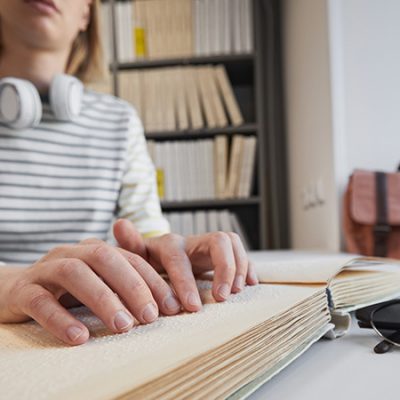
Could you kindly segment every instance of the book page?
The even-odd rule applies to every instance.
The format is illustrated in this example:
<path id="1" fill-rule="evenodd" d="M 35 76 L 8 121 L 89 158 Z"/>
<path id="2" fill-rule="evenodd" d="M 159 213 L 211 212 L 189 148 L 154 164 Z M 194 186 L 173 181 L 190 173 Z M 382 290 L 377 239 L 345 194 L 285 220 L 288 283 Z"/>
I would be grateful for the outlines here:
<path id="1" fill-rule="evenodd" d="M 285 250 L 283 251 L 255 251 L 249 253 L 249 257 L 255 267 L 260 282 L 267 283 L 294 283 L 303 284 L 307 283 L 312 284 L 316 283 L 330 285 L 344 279 L 353 284 L 361 279 L 366 279 L 370 285 L 377 274 L 384 279 L 389 279 L 400 274 L 400 261 L 386 258 L 366 257 L 344 253 L 335 253 L 311 251 L 293 251 Z"/>
<path id="2" fill-rule="evenodd" d="M 350 254 L 342 253 L 315 252 L 309 251 L 261 251 L 259 252 L 250 252 L 249 257 L 256 269 L 260 282 L 269 283 L 322 283 L 327 284 L 331 278 L 338 274 L 341 270 L 356 257 Z"/>
<path id="3" fill-rule="evenodd" d="M 203 299 L 207 303 L 199 313 L 186 313 L 170 317 L 162 317 L 152 324 L 139 326 L 124 334 L 116 335 L 110 333 L 102 323 L 84 308 L 74 310 L 78 318 L 88 325 L 92 335 L 88 343 L 75 347 L 64 345 L 45 331 L 35 322 L 20 324 L 0 325 L 0 385 L 4 398 L 27 399 L 46 399 L 51 398 L 64 399 L 109 399 L 127 392 L 133 388 L 148 382 L 198 356 L 207 352 L 248 331 L 262 322 L 267 321 L 314 296 L 322 296 L 325 290 L 323 286 L 260 285 L 246 288 L 243 292 L 232 296 L 225 303 L 215 303 L 211 297 L 211 282 L 201 282 L 200 286 Z"/>

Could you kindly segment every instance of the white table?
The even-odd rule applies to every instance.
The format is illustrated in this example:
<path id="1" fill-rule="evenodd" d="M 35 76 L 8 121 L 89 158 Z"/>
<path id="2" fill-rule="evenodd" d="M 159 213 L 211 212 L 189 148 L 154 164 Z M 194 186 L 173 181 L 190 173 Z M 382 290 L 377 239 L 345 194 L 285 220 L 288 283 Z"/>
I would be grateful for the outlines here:
<path id="1" fill-rule="evenodd" d="M 268 399 L 273 400 L 300 400 L 348 400 L 375 400 L 400 399 L 400 348 L 395 348 L 385 354 L 375 354 L 372 349 L 379 341 L 378 337 L 372 330 L 360 329 L 353 318 L 352 328 L 344 337 L 331 341 L 322 339 L 314 345 L 300 357 L 271 380 L 258 389 L 249 399 L 254 400 Z"/>

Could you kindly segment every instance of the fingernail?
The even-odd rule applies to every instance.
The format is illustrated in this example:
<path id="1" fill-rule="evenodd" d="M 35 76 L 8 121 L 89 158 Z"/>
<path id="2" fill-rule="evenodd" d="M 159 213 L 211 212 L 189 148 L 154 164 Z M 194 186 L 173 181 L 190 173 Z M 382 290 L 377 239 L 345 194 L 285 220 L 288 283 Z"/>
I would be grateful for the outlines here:
<path id="1" fill-rule="evenodd" d="M 119 330 L 126 330 L 129 326 L 133 324 L 133 319 L 124 311 L 118 311 L 115 316 L 114 321 L 115 327 Z"/>
<path id="2" fill-rule="evenodd" d="M 83 331 L 82 329 L 76 326 L 72 326 L 67 329 L 67 335 L 71 341 L 75 341 L 82 335 Z"/>
<path id="3" fill-rule="evenodd" d="M 181 307 L 179 303 L 175 297 L 171 295 L 165 299 L 164 304 L 167 309 L 172 312 L 176 312 L 180 310 Z"/>
<path id="4" fill-rule="evenodd" d="M 244 288 L 244 277 L 241 275 L 240 275 L 236 277 L 234 283 L 234 287 L 237 288 L 241 290 Z"/>
<path id="5" fill-rule="evenodd" d="M 225 283 L 226 284 L 222 284 L 219 286 L 217 291 L 220 296 L 225 299 L 227 299 L 230 294 L 230 289 L 229 285 Z"/>
<path id="6" fill-rule="evenodd" d="M 201 302 L 199 298 L 196 294 L 192 292 L 193 293 L 189 293 L 187 297 L 187 302 L 189 305 L 198 307 L 201 306 Z"/>
<path id="7" fill-rule="evenodd" d="M 253 271 L 250 272 L 250 277 L 253 282 L 255 282 L 255 284 L 258 284 L 259 282 L 257 274 Z"/>
<path id="8" fill-rule="evenodd" d="M 145 307 L 145 308 L 143 312 L 143 319 L 147 322 L 153 322 L 158 316 L 158 311 L 154 304 L 150 303 Z"/>

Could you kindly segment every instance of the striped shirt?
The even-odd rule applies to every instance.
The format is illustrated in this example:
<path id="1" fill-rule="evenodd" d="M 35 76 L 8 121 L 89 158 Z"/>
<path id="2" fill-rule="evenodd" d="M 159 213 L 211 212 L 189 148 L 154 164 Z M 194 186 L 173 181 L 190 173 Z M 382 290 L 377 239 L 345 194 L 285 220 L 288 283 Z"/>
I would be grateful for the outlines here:
<path id="1" fill-rule="evenodd" d="M 0 260 L 8 263 L 31 264 L 52 248 L 60 244 L 74 243 L 89 237 L 94 237 L 104 240 L 108 240 L 113 221 L 117 216 L 130 219 L 142 235 L 150 236 L 169 232 L 168 222 L 163 218 L 157 193 L 154 167 L 148 154 L 142 125 L 134 109 L 127 103 L 115 97 L 85 90 L 82 112 L 75 122 L 64 122 L 56 119 L 48 104 L 44 103 L 42 120 L 37 128 L 25 130 L 15 130 L 0 124 Z"/>

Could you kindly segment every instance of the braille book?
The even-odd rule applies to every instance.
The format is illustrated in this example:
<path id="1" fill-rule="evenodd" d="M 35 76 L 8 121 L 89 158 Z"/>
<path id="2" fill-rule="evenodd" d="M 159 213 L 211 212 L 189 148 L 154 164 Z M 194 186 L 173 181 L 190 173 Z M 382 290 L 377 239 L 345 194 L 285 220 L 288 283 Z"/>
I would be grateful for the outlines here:
<path id="1" fill-rule="evenodd" d="M 246 397 L 298 357 L 322 336 L 334 337 L 338 327 L 333 324 L 332 311 L 341 309 L 344 316 L 346 310 L 358 307 L 357 302 L 365 304 L 397 296 L 400 291 L 399 271 L 394 263 L 380 260 L 350 259 L 349 255 L 331 256 L 276 252 L 250 253 L 250 258 L 254 261 L 262 283 L 258 286 L 246 287 L 241 293 L 233 295 L 224 303 L 216 303 L 211 296 L 211 282 L 205 278 L 198 283 L 204 306 L 199 313 L 182 313 L 176 316 L 160 317 L 155 323 L 135 327 L 129 333 L 114 335 L 85 307 L 73 309 L 73 313 L 89 327 L 91 338 L 86 344 L 75 347 L 66 346 L 46 332 L 35 322 L 0 325 L 0 377 L 1 397 L 9 399 L 238 399 Z M 378 283 L 378 275 L 394 284 Z M 374 288 L 371 295 L 366 294 L 368 285 Z"/>

